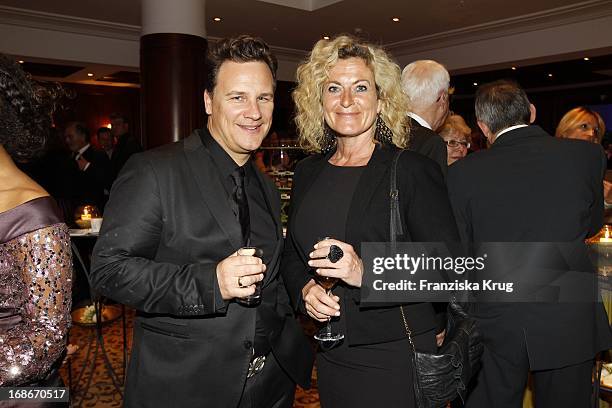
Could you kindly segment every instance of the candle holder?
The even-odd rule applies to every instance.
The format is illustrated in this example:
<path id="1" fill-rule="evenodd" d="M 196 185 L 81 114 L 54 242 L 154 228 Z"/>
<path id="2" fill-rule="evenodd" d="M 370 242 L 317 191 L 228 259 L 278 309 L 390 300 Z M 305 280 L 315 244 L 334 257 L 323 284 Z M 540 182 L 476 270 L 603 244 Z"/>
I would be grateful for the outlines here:
<path id="1" fill-rule="evenodd" d="M 74 218 L 75 222 L 79 228 L 83 229 L 87 229 L 91 228 L 91 219 L 100 217 L 99 211 L 97 207 L 93 205 L 84 205 L 77 208 L 74 214 Z"/>

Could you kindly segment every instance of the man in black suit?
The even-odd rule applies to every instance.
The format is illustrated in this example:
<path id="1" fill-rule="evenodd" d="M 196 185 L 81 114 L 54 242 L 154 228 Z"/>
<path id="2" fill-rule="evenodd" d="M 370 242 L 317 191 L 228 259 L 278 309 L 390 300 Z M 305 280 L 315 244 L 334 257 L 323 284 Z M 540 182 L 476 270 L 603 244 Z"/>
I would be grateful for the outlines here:
<path id="1" fill-rule="evenodd" d="M 605 169 L 605 157 L 600 146 L 580 141 L 552 138 L 539 127 L 529 125 L 535 118 L 535 109 L 519 86 L 511 82 L 500 81 L 481 86 L 476 95 L 475 108 L 479 126 L 492 145 L 490 149 L 473 154 L 451 166 L 448 176 L 449 193 L 463 240 L 467 242 L 580 242 L 598 232 L 602 225 L 603 208 L 602 181 Z M 596 353 L 612 346 L 610 331 L 602 304 L 597 302 L 577 303 L 475 303 L 474 314 L 482 331 L 485 350 L 482 361 L 483 365 L 465 407 L 520 407 L 529 371 L 533 374 L 536 408 L 589 407 L 593 360 Z"/>
<path id="2" fill-rule="evenodd" d="M 410 124 L 411 128 L 410 135 L 410 149 L 431 158 L 439 164 L 444 175 L 447 170 L 447 148 L 444 141 L 436 132 L 443 124 L 449 112 L 449 96 L 450 76 L 446 69 L 440 64 L 432 60 L 418 60 L 406 66 L 402 73 L 402 88 L 410 100 L 410 110 L 407 114 L 411 117 Z"/>
<path id="3" fill-rule="evenodd" d="M 111 127 L 111 135 L 116 140 L 116 144 L 113 150 L 111 158 L 111 184 L 117 177 L 123 167 L 131 156 L 136 153 L 141 152 L 143 149 L 139 142 L 129 133 L 129 123 L 127 117 L 119 113 L 114 113 L 110 115 Z"/>
<path id="4" fill-rule="evenodd" d="M 293 404 L 295 383 L 309 387 L 313 356 L 308 343 L 293 315 L 285 288 L 278 270 L 283 241 L 280 219 L 280 197 L 273 183 L 259 171 L 251 160 L 251 153 L 259 148 L 271 125 L 274 100 L 276 61 L 265 42 L 246 36 L 219 41 L 209 52 L 207 67 L 209 71 L 208 86 L 204 95 L 208 119 L 207 128 L 197 130 L 182 141 L 133 156 L 113 185 L 102 230 L 93 254 L 92 283 L 101 294 L 137 309 L 132 355 L 128 372 L 124 405 L 128 407 L 256 407 L 290 408 Z M 260 303 L 245 307 L 239 300 L 254 293 L 255 283 L 261 281 L 263 286 Z M 238 254 L 237 250 L 247 244 L 264 250 L 262 258 Z"/>
<path id="5" fill-rule="evenodd" d="M 72 203 L 75 208 L 80 205 L 95 205 L 102 211 L 105 202 L 104 191 L 109 185 L 109 173 L 110 163 L 108 158 L 105 154 L 94 149 L 90 143 L 90 133 L 88 128 L 81 122 L 71 122 L 65 128 L 64 135 L 66 143 L 72 154 L 71 168 L 70 183 Z"/>

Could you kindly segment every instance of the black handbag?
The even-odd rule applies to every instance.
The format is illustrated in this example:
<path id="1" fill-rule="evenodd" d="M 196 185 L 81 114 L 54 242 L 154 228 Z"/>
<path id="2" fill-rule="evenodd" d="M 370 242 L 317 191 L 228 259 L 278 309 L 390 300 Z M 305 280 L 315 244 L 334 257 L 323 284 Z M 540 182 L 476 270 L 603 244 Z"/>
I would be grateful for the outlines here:
<path id="1" fill-rule="evenodd" d="M 415 349 L 410 328 L 405 315 L 403 305 L 400 309 L 404 325 L 411 347 L 411 354 L 413 366 L 413 385 L 418 408 L 440 408 L 444 407 L 458 396 L 464 401 L 469 381 L 479 368 L 480 360 L 484 348 L 476 323 L 458 303 L 453 295 L 448 305 L 447 312 L 447 320 L 445 340 L 442 346 L 436 354 L 419 352 Z M 399 191 L 397 187 L 397 163 L 403 151 L 399 150 L 394 157 L 391 169 L 390 200 L 390 243 L 395 246 L 397 235 L 408 236 L 403 231 L 399 202 Z"/>

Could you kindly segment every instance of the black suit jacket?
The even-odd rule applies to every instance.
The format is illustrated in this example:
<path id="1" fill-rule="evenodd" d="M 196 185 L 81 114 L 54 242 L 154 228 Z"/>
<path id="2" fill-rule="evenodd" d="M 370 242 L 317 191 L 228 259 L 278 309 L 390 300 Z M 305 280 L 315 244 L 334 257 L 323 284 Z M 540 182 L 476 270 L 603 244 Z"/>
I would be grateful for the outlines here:
<path id="1" fill-rule="evenodd" d="M 421 125 L 417 121 L 410 117 L 410 149 L 430 158 L 438 163 L 444 175 L 446 175 L 448 166 L 447 161 L 447 148 L 442 138 L 434 131 Z"/>
<path id="2" fill-rule="evenodd" d="M 603 208 L 602 181 L 605 168 L 605 157 L 600 146 L 582 141 L 553 138 L 536 125 L 513 130 L 500 136 L 488 150 L 478 152 L 452 165 L 447 178 L 450 197 L 463 240 L 467 242 L 568 242 L 581 241 L 598 232 L 602 225 Z M 487 345 L 494 351 L 512 361 L 521 357 L 527 347 L 531 370 L 556 368 L 592 359 L 597 351 L 611 347 L 610 331 L 602 305 L 589 303 L 573 304 L 480 304 L 476 305 L 476 313 Z"/>
<path id="3" fill-rule="evenodd" d="M 411 151 L 405 151 L 399 160 L 397 177 L 403 225 L 414 242 L 458 242 L 459 238 L 443 178 L 438 166 L 431 160 Z M 390 206 L 389 202 L 391 161 L 397 149 L 393 147 L 377 147 L 359 181 L 350 205 L 346 227 L 346 242 L 352 245 L 359 256 L 362 242 L 389 242 Z M 281 268 L 282 275 L 289 291 L 289 295 L 295 307 L 303 311 L 301 291 L 304 286 L 313 276 L 307 264 L 310 248 L 302 248 L 295 239 L 294 220 L 304 197 L 332 154 L 316 155 L 302 160 L 295 170 L 287 237 Z M 360 288 L 350 288 L 345 291 L 346 308 L 343 312 L 346 318 L 349 344 L 372 344 L 405 338 L 406 334 L 398 305 L 379 307 L 360 307 Z M 416 334 L 428 331 L 437 327 L 436 312 L 431 303 L 414 303 L 405 308 L 407 319 L 412 331 Z M 409 241 L 406 237 L 399 236 L 397 241 Z"/>
<path id="4" fill-rule="evenodd" d="M 128 134 L 124 134 L 118 138 L 117 144 L 115 146 L 110 160 L 111 162 L 111 184 L 116 178 L 127 161 L 133 154 L 141 152 L 143 150 L 141 145 L 135 138 Z"/>
<path id="5" fill-rule="evenodd" d="M 80 170 L 77 161 L 70 157 L 72 171 L 70 187 L 73 200 L 73 205 L 76 209 L 77 206 L 91 204 L 96 205 L 101 212 L 105 204 L 104 189 L 109 188 L 110 180 L 110 163 L 108 157 L 102 152 L 96 150 L 91 146 L 83 152 L 82 157 L 90 163 L 86 170 Z"/>
<path id="6" fill-rule="evenodd" d="M 273 183 L 255 168 L 277 225 L 277 247 L 266 271 L 261 304 L 256 308 L 223 301 L 216 278 L 216 264 L 242 246 L 240 225 L 230 207 L 217 169 L 207 148 L 202 144 L 199 132 L 207 131 L 202 128 L 180 142 L 133 156 L 128 162 L 113 186 L 102 229 L 94 251 L 92 263 L 92 284 L 99 293 L 137 309 L 132 355 L 127 377 L 125 407 L 236 407 L 245 384 L 255 333 L 256 313 L 259 309 L 273 353 L 285 371 L 300 385 L 309 386 L 312 361 L 311 349 L 295 319 L 278 270 L 283 241 L 280 219 L 280 197 Z"/>

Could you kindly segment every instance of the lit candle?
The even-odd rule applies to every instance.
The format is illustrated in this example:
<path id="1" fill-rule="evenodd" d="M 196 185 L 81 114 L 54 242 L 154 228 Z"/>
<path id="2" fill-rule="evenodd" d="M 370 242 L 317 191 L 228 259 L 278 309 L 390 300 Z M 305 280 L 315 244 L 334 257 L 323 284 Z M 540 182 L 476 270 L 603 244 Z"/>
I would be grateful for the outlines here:
<path id="1" fill-rule="evenodd" d="M 81 218 L 83 220 L 91 220 L 91 215 L 87 207 L 85 207 L 83 211 L 83 215 L 82 213 Z"/>

